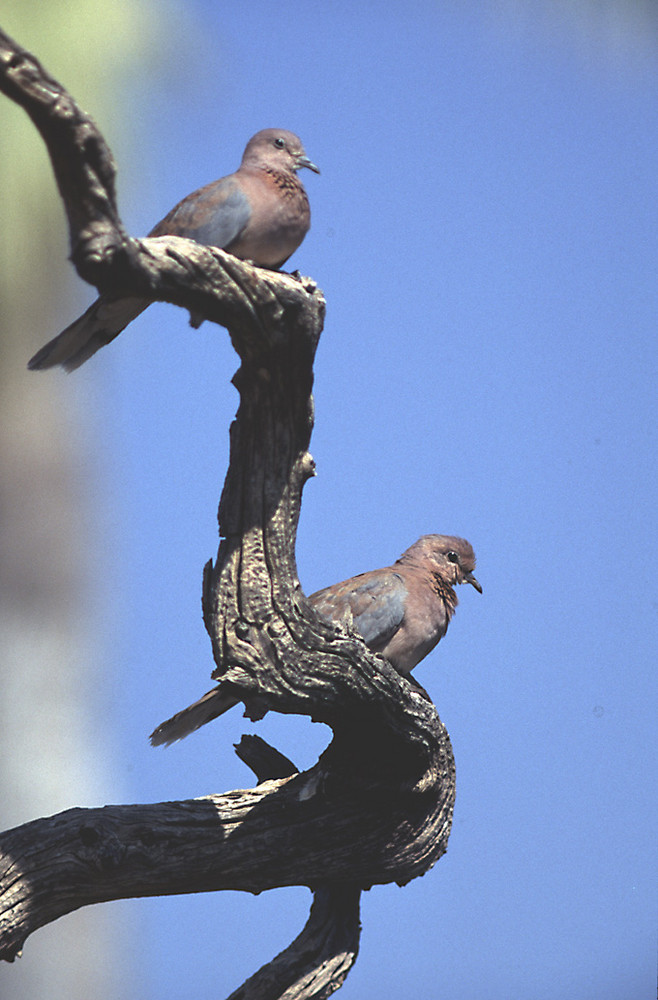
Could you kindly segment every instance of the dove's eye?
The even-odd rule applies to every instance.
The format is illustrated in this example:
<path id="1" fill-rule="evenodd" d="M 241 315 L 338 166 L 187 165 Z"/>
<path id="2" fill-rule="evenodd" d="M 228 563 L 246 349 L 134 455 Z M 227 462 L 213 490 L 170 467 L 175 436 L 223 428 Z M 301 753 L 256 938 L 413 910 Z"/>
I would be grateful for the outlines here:
<path id="1" fill-rule="evenodd" d="M 446 557 L 450 562 L 455 563 L 459 563 L 459 558 L 456 552 L 452 550 L 446 553 Z"/>
<path id="2" fill-rule="evenodd" d="M 274 140 L 275 147 L 276 146 L 281 149 L 285 147 L 285 141 L 283 138 L 279 137 Z"/>

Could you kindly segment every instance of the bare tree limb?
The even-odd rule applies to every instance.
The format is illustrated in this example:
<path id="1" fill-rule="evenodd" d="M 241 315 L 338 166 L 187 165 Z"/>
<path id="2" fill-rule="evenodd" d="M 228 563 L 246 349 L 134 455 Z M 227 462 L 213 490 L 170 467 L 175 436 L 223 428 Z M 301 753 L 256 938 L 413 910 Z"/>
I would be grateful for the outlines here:
<path id="1" fill-rule="evenodd" d="M 381 787 L 355 786 L 348 790 L 334 772 L 320 763 L 309 771 L 284 779 L 266 781 L 256 788 L 176 802 L 69 810 L 49 818 L 38 819 L 0 835 L 0 957 L 12 960 L 29 934 L 41 926 L 83 905 L 122 898 L 232 889 L 253 892 L 289 885 L 354 884 L 364 889 L 375 883 L 404 882 L 425 872 L 435 858 L 438 845 L 446 844 L 452 810 L 448 801 L 428 813 L 428 795 L 385 795 Z"/>
<path id="2" fill-rule="evenodd" d="M 360 932 L 359 910 L 360 890 L 352 886 L 320 889 L 316 892 L 308 922 L 299 936 L 278 956 L 246 981 L 227 1000 L 323 1000 L 341 986 L 357 957 Z"/>
<path id="3" fill-rule="evenodd" d="M 299 772 L 296 766 L 284 755 L 270 745 L 258 735 L 243 735 L 239 743 L 234 746 L 236 754 L 255 774 L 259 784 L 269 780 L 289 777 Z"/>
<path id="4" fill-rule="evenodd" d="M 264 781 L 256 788 L 180 802 L 73 810 L 8 831 L 0 840 L 0 957 L 12 960 L 32 930 L 88 903 L 135 896 L 240 889 L 251 892 L 298 883 L 319 889 L 307 926 L 289 949 L 249 980 L 233 998 L 326 997 L 341 984 L 357 953 L 359 890 L 378 882 L 405 882 L 427 871 L 446 850 L 454 798 L 454 762 L 449 739 L 433 705 L 351 632 L 316 617 L 302 593 L 295 564 L 295 543 L 303 486 L 315 468 L 308 449 L 313 422 L 312 365 L 324 318 L 324 298 L 311 280 L 259 269 L 226 253 L 173 237 L 137 241 L 126 236 L 115 208 L 113 159 L 94 123 L 28 53 L 0 33 L 0 89 L 27 110 L 48 147 L 69 220 L 73 262 L 81 276 L 99 287 L 173 302 L 226 327 L 242 364 L 234 379 L 241 399 L 231 431 L 230 464 L 219 507 L 220 545 L 216 560 L 205 567 L 202 608 L 216 664 L 213 676 L 257 719 L 270 710 L 307 715 L 332 727 L 334 740 L 309 772 L 280 778 Z M 261 777 L 280 766 L 247 745 L 241 749 Z"/>
<path id="5" fill-rule="evenodd" d="M 338 884 L 315 889 L 309 920 L 301 933 L 287 948 L 250 978 L 230 996 L 228 1000 L 278 1000 L 283 997 L 288 1000 L 323 1000 L 341 986 L 357 957 L 360 937 L 360 921 L 359 916 L 361 888 L 352 884 Z M 236 748 L 237 755 L 254 770 L 260 783 L 273 778 L 284 777 L 297 772 L 294 763 L 257 736 L 243 736 Z"/>

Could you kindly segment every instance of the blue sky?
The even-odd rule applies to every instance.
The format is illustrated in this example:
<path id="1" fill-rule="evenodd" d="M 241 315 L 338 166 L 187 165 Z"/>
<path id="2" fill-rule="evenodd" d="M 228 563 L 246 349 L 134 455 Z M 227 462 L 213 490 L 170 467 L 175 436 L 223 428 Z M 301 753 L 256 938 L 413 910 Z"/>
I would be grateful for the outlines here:
<path id="1" fill-rule="evenodd" d="M 457 761 L 457 804 L 448 853 L 429 874 L 406 887 L 377 887 L 363 896 L 361 954 L 340 996 L 365 1000 L 419 995 L 496 1000 L 643 1000 L 654 995 L 656 923 L 656 428 L 658 23 L 641 5 L 480 3 L 246 4 L 231 7 L 198 1 L 157 7 L 173 19 L 173 38 L 118 104 L 116 121 L 98 121 L 110 141 L 128 116 L 131 135 L 118 146 L 120 208 L 129 231 L 142 235 L 187 192 L 236 168 L 247 139 L 262 126 L 296 130 L 322 175 L 304 174 L 313 212 L 312 230 L 289 264 L 314 277 L 327 296 L 327 320 L 316 362 L 316 426 L 311 445 L 319 473 L 305 488 L 297 556 L 306 592 L 392 560 L 423 532 L 455 533 L 473 542 L 484 595 L 465 591 L 447 637 L 417 670 L 451 735 Z M 68 381 L 91 422 L 87 437 L 103 458 L 99 523 L 108 570 L 97 628 L 107 639 L 107 700 L 117 778 L 107 797 L 140 802 L 191 797 L 253 783 L 231 748 L 242 732 L 258 731 L 301 766 L 312 765 L 330 734 L 307 720 L 269 717 L 255 728 L 235 711 L 169 750 L 151 750 L 145 738 L 156 724 L 206 691 L 213 664 L 200 613 L 201 569 L 217 548 L 216 508 L 227 464 L 228 426 L 238 403 L 230 378 L 237 366 L 224 329 L 208 324 L 192 332 L 182 311 L 158 304 Z M 141 976 L 134 995 L 201 1000 L 226 995 L 295 936 L 307 917 L 310 895 L 300 887 L 252 897 L 231 893 L 114 903 L 139 929 L 134 946 Z"/>

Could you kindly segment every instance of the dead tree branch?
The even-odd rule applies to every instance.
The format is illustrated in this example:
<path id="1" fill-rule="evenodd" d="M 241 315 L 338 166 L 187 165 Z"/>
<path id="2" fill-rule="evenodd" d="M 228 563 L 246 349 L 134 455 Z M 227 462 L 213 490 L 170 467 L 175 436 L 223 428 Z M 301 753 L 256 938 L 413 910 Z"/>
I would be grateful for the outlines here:
<path id="1" fill-rule="evenodd" d="M 324 298 L 311 280 L 259 269 L 226 253 L 173 237 L 139 240 L 127 236 L 116 212 L 113 157 L 93 122 L 25 50 L 0 33 L 0 88 L 27 111 L 46 143 L 69 220 L 71 258 L 81 276 L 100 288 L 172 302 L 226 327 L 242 364 L 234 379 L 241 401 L 231 432 L 230 464 L 219 507 L 220 547 L 204 573 L 203 610 L 216 664 L 213 676 L 245 704 L 249 717 L 257 719 L 270 710 L 307 715 L 332 727 L 333 740 L 313 769 L 300 775 L 281 771 L 271 756 L 253 766 L 259 775 L 288 773 L 250 789 L 179 802 L 72 810 L 10 830 L 0 840 L 0 956 L 11 961 L 32 931 L 63 914 L 90 903 L 135 896 L 236 889 L 253 892 L 297 883 L 319 889 L 307 926 L 295 943 L 235 993 L 233 998 L 326 997 L 341 984 L 357 952 L 359 890 L 375 883 L 405 882 L 427 871 L 446 850 L 454 797 L 454 761 L 448 736 L 433 706 L 351 632 L 317 618 L 301 591 L 294 558 L 303 485 L 315 469 L 308 449 L 313 421 L 313 361 L 324 318 Z M 241 748 L 254 763 L 256 750 Z"/>

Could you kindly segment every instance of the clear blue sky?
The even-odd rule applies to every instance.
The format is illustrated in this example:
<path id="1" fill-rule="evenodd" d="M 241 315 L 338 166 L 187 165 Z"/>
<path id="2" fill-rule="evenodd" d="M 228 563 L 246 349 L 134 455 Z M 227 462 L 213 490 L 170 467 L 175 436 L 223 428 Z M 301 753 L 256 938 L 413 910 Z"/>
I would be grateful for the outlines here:
<path id="1" fill-rule="evenodd" d="M 319 476 L 306 486 L 298 543 L 299 570 L 306 591 L 390 562 L 423 532 L 463 534 L 475 547 L 483 596 L 468 588 L 446 639 L 418 670 L 452 736 L 457 761 L 457 804 L 448 853 L 428 875 L 405 888 L 377 887 L 363 897 L 361 954 L 340 997 L 368 1000 L 422 996 L 466 1000 L 646 1000 L 654 996 L 656 927 L 656 432 L 658 24 L 641 4 L 455 3 L 265 3 L 225 5 L 199 1 L 161 8 L 175 16 L 174 45 L 125 98 L 120 113 L 132 119 L 131 160 L 119 161 L 120 207 L 129 230 L 143 235 L 182 195 L 236 168 L 246 141 L 259 127 L 280 126 L 298 132 L 323 175 L 304 175 L 313 211 L 312 230 L 290 264 L 315 278 L 327 295 L 327 320 L 316 363 L 316 427 L 311 445 Z M 154 725 L 207 690 L 213 663 L 200 615 L 201 568 L 217 550 L 216 507 L 227 463 L 228 426 L 238 401 L 229 379 L 237 366 L 224 329 L 208 324 L 192 332 L 181 310 L 157 305 L 75 376 L 104 458 L 105 521 L 111 581 L 100 627 L 112 639 L 114 685 L 111 704 L 123 797 L 132 802 L 190 797 L 253 783 L 231 748 L 242 732 L 258 731 L 302 766 L 313 764 L 329 732 L 307 721 L 269 717 L 255 728 L 236 711 L 168 751 L 151 749 L 145 739 Z M 298 933 L 308 914 L 309 892 L 297 888 L 251 897 L 227 893 L 115 904 L 140 927 L 134 954 L 143 978 L 134 995 L 202 1000 L 225 996 Z"/>

